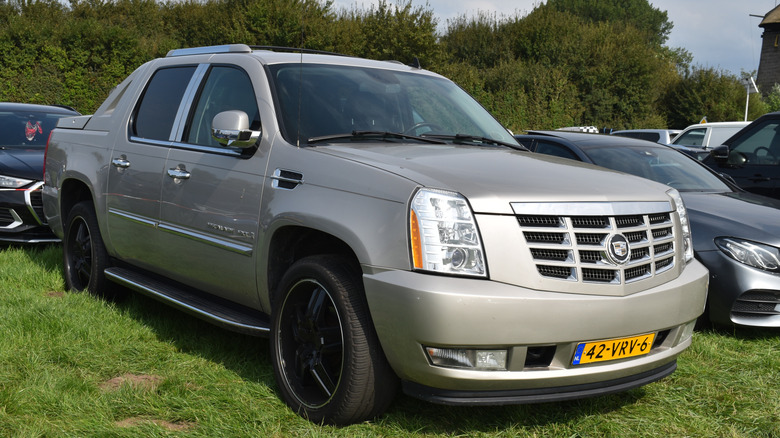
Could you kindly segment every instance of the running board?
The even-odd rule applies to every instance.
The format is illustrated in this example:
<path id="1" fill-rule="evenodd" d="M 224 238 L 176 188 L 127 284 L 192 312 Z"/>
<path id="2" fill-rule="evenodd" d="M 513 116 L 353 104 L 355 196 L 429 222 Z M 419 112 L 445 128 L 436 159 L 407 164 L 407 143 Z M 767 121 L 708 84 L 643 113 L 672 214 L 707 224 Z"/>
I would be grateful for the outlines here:
<path id="1" fill-rule="evenodd" d="M 119 267 L 112 267 L 105 270 L 105 275 L 109 280 L 184 311 L 196 317 L 232 331 L 255 336 L 268 337 L 270 332 L 270 321 L 266 314 L 221 298 L 190 290 L 181 285 L 173 285 L 130 269 Z"/>

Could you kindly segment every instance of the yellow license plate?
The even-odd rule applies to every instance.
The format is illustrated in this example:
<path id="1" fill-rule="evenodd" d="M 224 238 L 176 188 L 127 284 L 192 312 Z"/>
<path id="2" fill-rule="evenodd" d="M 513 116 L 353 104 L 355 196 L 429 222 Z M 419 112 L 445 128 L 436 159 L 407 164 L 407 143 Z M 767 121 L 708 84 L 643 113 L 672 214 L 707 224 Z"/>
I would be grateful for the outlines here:
<path id="1" fill-rule="evenodd" d="M 612 360 L 643 355 L 650 351 L 655 337 L 654 333 L 632 337 L 583 343 L 578 344 L 574 354 L 573 365 Z"/>

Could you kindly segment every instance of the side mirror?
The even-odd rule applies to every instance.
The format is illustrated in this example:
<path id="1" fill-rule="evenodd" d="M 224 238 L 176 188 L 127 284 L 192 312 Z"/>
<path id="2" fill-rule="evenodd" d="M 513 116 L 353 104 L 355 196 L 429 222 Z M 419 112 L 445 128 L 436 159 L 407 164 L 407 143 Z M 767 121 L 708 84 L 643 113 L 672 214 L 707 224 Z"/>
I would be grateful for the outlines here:
<path id="1" fill-rule="evenodd" d="M 724 161 L 728 160 L 729 156 L 729 147 L 726 145 L 721 145 L 711 149 L 710 153 L 714 159 L 720 161 Z"/>
<path id="2" fill-rule="evenodd" d="M 249 129 L 249 121 L 248 116 L 244 111 L 236 110 L 231 110 L 218 113 L 213 119 L 212 124 L 212 137 L 222 145 L 228 147 L 249 148 L 256 145 L 262 133 L 262 130 L 254 131 Z"/>

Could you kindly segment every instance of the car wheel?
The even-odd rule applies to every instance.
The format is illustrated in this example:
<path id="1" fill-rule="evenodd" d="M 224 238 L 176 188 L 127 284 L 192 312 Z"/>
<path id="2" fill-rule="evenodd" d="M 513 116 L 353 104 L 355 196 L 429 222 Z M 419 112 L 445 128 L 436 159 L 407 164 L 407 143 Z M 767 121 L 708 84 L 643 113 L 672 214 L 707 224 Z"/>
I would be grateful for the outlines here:
<path id="1" fill-rule="evenodd" d="M 385 359 L 372 324 L 358 270 L 351 268 L 347 260 L 334 256 L 313 256 L 298 261 L 285 273 L 273 313 L 271 349 L 275 374 L 280 393 L 285 402 L 301 416 L 317 423 L 347 424 L 371 419 L 382 413 L 393 400 L 399 381 Z"/>
<path id="2" fill-rule="evenodd" d="M 66 287 L 73 291 L 86 291 L 97 296 L 109 299 L 118 298 L 120 294 L 112 284 L 105 277 L 104 270 L 110 266 L 110 259 L 105 248 L 100 232 L 92 203 L 88 201 L 82 201 L 72 208 L 67 219 L 63 241 L 64 273 Z"/>

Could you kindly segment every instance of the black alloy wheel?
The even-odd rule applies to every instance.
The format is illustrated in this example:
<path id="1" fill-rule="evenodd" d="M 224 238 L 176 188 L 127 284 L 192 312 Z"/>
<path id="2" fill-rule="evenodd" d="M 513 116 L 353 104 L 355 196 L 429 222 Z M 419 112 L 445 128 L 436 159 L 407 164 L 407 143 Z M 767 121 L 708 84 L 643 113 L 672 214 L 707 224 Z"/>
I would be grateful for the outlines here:
<path id="1" fill-rule="evenodd" d="M 283 399 L 303 417 L 318 423 L 348 424 L 373 418 L 385 410 L 393 398 L 398 385 L 396 377 L 387 363 L 372 326 L 360 279 L 346 260 L 333 256 L 314 256 L 295 262 L 282 279 L 282 292 L 274 309 L 271 348 L 277 382 Z"/>
<path id="2" fill-rule="evenodd" d="M 67 289 L 74 291 L 86 291 L 94 295 L 109 299 L 114 299 L 122 295 L 121 291 L 106 279 L 104 270 L 110 266 L 110 259 L 105 248 L 98 225 L 93 204 L 89 201 L 82 201 L 74 206 L 68 216 L 63 241 L 64 275 Z"/>

